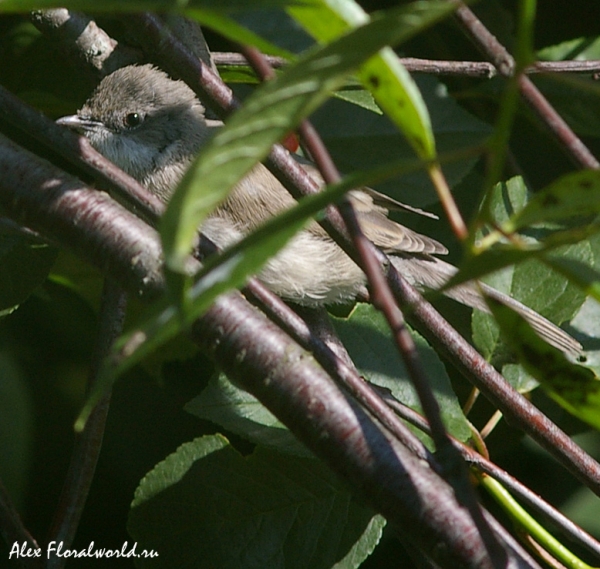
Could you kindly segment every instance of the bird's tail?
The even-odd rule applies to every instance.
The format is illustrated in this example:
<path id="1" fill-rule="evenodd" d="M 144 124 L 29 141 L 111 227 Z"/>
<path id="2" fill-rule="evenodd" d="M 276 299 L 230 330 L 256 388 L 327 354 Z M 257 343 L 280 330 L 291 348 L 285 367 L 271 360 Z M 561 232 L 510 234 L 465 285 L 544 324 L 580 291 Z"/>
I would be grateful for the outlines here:
<path id="1" fill-rule="evenodd" d="M 551 345 L 562 351 L 567 355 L 575 357 L 581 354 L 582 348 L 581 344 L 560 328 L 538 313 L 507 295 L 483 283 L 468 282 L 457 286 L 444 292 L 445 295 L 465 305 L 489 313 L 489 309 L 480 291 L 514 310 L 526 320 L 539 336 Z M 392 255 L 389 259 L 401 275 L 418 290 L 435 290 L 441 288 L 457 271 L 456 267 L 439 259 L 429 256 L 417 257 L 413 256 L 407 257 Z"/>

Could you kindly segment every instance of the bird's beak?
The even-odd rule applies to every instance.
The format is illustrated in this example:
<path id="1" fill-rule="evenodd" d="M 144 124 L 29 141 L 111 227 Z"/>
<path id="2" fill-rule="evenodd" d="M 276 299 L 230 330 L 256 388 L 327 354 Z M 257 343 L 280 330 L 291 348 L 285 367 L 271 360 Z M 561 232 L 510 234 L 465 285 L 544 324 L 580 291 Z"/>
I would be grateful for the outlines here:
<path id="1" fill-rule="evenodd" d="M 102 125 L 102 123 L 76 115 L 71 115 L 62 117 L 56 120 L 56 124 L 63 126 L 65 126 L 74 131 L 81 134 L 97 129 Z"/>

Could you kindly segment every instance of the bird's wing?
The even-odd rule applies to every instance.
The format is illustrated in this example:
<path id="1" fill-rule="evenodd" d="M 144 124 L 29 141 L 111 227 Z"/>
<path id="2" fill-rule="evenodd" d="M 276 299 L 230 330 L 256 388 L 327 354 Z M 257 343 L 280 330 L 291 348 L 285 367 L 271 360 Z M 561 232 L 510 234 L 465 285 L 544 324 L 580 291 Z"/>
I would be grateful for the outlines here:
<path id="1" fill-rule="evenodd" d="M 375 205 L 380 206 L 393 211 L 404 211 L 417 214 L 426 217 L 433 219 L 440 219 L 437 215 L 433 213 L 398 201 L 385 194 L 379 192 L 368 187 L 361 187 L 360 190 L 371 197 Z"/>
<path id="2" fill-rule="evenodd" d="M 447 250 L 442 244 L 435 240 L 410 229 L 389 219 L 388 214 L 389 209 L 412 211 L 430 217 L 435 217 L 434 215 L 419 209 L 408 206 L 374 190 L 365 187 L 348 193 L 348 197 L 356 212 L 359 224 L 366 237 L 387 253 L 406 253 L 447 254 Z M 299 163 L 319 184 L 323 183 L 322 177 L 315 166 L 298 157 L 294 157 Z M 320 229 L 311 226 L 310 230 L 318 233 Z"/>
<path id="3" fill-rule="evenodd" d="M 431 238 L 416 232 L 387 218 L 388 209 L 375 204 L 371 194 L 363 191 L 351 191 L 348 196 L 356 212 L 359 223 L 366 237 L 387 253 L 415 253 L 438 254 L 447 254 L 447 249 L 439 242 Z"/>

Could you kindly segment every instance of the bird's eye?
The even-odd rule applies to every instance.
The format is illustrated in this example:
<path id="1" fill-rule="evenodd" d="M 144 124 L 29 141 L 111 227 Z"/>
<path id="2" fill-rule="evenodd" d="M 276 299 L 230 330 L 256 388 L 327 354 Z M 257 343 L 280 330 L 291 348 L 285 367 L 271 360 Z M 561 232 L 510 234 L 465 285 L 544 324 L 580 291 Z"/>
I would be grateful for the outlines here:
<path id="1" fill-rule="evenodd" d="M 124 119 L 124 122 L 127 127 L 132 128 L 137 126 L 141 123 L 143 119 L 141 115 L 137 112 L 134 112 L 127 114 Z"/>

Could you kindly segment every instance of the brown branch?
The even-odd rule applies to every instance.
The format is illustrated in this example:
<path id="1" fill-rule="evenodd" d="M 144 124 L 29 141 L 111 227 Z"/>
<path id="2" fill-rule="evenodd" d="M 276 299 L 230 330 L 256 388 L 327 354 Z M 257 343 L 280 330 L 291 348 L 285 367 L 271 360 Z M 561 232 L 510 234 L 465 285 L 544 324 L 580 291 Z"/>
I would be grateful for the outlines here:
<path id="1" fill-rule="evenodd" d="M 499 74 L 493 63 L 479 61 L 459 61 L 435 60 L 407 57 L 400 57 L 399 60 L 409 72 L 445 76 L 459 76 L 491 79 Z M 559 73 L 593 74 L 600 72 L 600 60 L 591 60 L 587 61 L 538 61 L 525 68 L 524 74 Z M 247 61 L 242 54 L 234 52 L 212 52 L 214 64 L 225 67 L 247 67 Z M 270 65 L 276 69 L 282 68 L 290 63 L 285 58 L 276 56 L 265 56 Z"/>
<path id="2" fill-rule="evenodd" d="M 82 432 L 77 435 L 70 462 L 47 541 L 61 543 L 64 549 L 69 549 L 72 545 L 93 479 L 102 444 L 111 396 L 110 390 L 104 393 L 92 411 Z M 100 310 L 100 322 L 90 369 L 87 390 L 88 395 L 92 392 L 97 381 L 101 366 L 105 357 L 109 352 L 112 344 L 121 333 L 125 316 L 126 294 L 110 280 L 106 278 Z M 47 569 L 60 569 L 65 566 L 67 560 L 65 556 L 49 556 L 45 565 Z"/>
<path id="3" fill-rule="evenodd" d="M 369 504 L 410 535 L 421 549 L 430 553 L 441 567 L 491 567 L 478 533 L 466 511 L 456 502 L 453 489 L 424 462 L 395 440 L 381 424 L 332 382 L 328 375 L 294 342 L 257 310 L 246 303 L 238 292 L 220 296 L 194 327 L 194 336 L 200 347 L 245 389 L 256 396 L 290 428 L 292 432 L 336 472 L 362 492 Z M 165 283 L 161 271 L 161 250 L 158 235 L 151 229 L 140 229 L 145 224 L 108 197 L 98 202 L 94 192 L 50 165 L 0 138 L 3 143 L 0 155 L 1 205 L 11 217 L 42 233 L 48 232 L 61 243 L 128 286 L 131 291 L 147 299 L 165 291 Z M 134 276 L 125 279 L 121 268 L 125 262 Z M 65 219 L 70 219 L 69 231 L 65 226 Z M 436 547 L 442 541 L 448 548 Z"/>
<path id="4" fill-rule="evenodd" d="M 600 164 L 590 151 L 576 135 L 564 120 L 550 104 L 544 96 L 528 77 L 521 75 L 518 79 L 519 87 L 522 97 L 547 127 L 567 153 L 581 168 L 599 169 Z M 506 77 L 512 77 L 515 72 L 515 61 L 508 51 L 504 47 L 489 31 L 468 7 L 462 5 L 455 11 L 455 16 L 471 38 L 497 68 L 500 74 Z"/>
<path id="5" fill-rule="evenodd" d="M 20 548 L 22 543 L 28 551 L 41 551 L 36 541 L 24 526 L 20 516 L 2 482 L 0 480 L 0 532 L 5 542 L 9 547 L 18 544 Z M 17 555 L 16 558 L 18 563 L 25 569 L 39 569 L 42 565 L 41 557 L 33 557 Z"/>
<path id="6" fill-rule="evenodd" d="M 61 8 L 38 10 L 32 12 L 31 19 L 34 25 L 49 38 L 58 42 L 72 58 L 83 60 L 86 64 L 85 69 L 89 71 L 93 70 L 96 75 L 102 77 L 123 66 L 138 62 L 141 54 L 138 50 L 121 45 L 97 26 L 94 20 L 86 15 Z"/>

